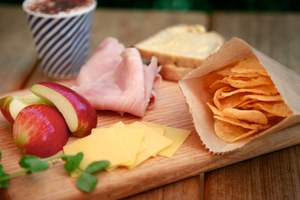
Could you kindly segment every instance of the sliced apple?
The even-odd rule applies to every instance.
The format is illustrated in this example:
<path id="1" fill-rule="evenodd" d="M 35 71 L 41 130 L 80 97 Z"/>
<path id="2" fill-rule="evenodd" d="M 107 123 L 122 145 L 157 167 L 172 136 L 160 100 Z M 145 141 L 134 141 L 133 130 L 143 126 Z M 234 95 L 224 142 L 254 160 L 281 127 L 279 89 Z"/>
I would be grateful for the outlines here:
<path id="1" fill-rule="evenodd" d="M 13 136 L 16 144 L 23 152 L 23 153 L 35 155 L 41 157 L 48 157 L 53 155 L 62 150 L 68 139 L 69 132 L 67 126 L 63 117 L 60 113 L 55 107 L 47 105 L 40 104 L 34 105 L 27 106 L 23 109 L 19 113 L 13 125 Z"/>
<path id="2" fill-rule="evenodd" d="M 0 99 L 0 109 L 3 115 L 8 122 L 13 123 L 14 121 L 14 119 L 11 114 L 9 110 L 10 105 L 13 99 L 13 97 L 11 96 L 7 96 Z"/>
<path id="3" fill-rule="evenodd" d="M 2 113 L 7 120 L 11 123 L 13 123 L 17 116 L 20 111 L 24 108 L 29 105 L 36 104 L 50 104 L 49 102 L 33 94 L 27 94 L 29 95 L 17 96 L 7 96 L 0 99 L 0 108 Z"/>
<path id="4" fill-rule="evenodd" d="M 53 103 L 56 107 L 63 115 L 70 130 L 73 136 L 79 137 L 83 137 L 91 133 L 91 129 L 96 127 L 97 123 L 97 116 L 95 110 L 86 99 L 71 89 L 62 85 L 52 82 L 41 82 L 43 83 L 36 84 L 31 87 L 31 91 L 36 95 L 49 101 Z"/>

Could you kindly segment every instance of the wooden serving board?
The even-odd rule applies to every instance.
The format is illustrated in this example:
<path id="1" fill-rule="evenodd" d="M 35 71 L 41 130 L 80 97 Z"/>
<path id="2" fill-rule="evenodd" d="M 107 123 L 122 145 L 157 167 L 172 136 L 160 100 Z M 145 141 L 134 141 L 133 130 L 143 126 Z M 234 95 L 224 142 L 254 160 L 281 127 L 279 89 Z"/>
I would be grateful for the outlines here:
<path id="1" fill-rule="evenodd" d="M 143 120 L 160 123 L 165 125 L 193 130 L 192 134 L 172 158 L 166 158 L 160 157 L 152 158 L 133 170 L 122 169 L 118 169 L 114 171 L 102 173 L 98 175 L 99 182 L 96 189 L 91 193 L 87 194 L 83 193 L 76 189 L 73 179 L 68 176 L 64 170 L 61 162 L 57 163 L 48 171 L 18 178 L 11 181 L 9 189 L 2 193 L 2 197 L 19 200 L 28 199 L 32 200 L 37 199 L 80 199 L 84 198 L 91 199 L 116 199 L 124 197 L 170 183 L 207 171 L 218 168 L 247 159 L 263 154 L 277 150 L 300 143 L 300 126 L 295 126 L 265 137 L 252 142 L 239 150 L 222 155 L 213 155 L 207 152 L 202 145 L 197 134 L 194 130 L 192 120 L 183 96 L 177 83 L 163 81 L 161 85 L 158 94 L 158 100 L 155 108 L 147 113 Z M 3 155 L 2 162 L 6 170 L 10 172 L 17 170 L 19 168 L 17 163 L 21 155 L 19 151 L 12 141 L 11 128 L 2 116 L 0 118 L 0 146 Z M 117 113 L 105 111 L 99 111 L 98 126 L 105 126 L 121 120 L 126 123 L 136 121 L 141 119 L 126 114 L 122 117 Z M 16 93 L 27 93 L 28 91 L 24 90 Z"/>

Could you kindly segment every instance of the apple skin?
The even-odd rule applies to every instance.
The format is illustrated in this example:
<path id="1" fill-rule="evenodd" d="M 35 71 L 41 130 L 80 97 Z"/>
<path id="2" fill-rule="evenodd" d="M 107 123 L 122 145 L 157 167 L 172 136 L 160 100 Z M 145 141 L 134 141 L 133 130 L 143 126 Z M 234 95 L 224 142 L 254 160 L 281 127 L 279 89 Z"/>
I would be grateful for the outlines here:
<path id="1" fill-rule="evenodd" d="M 53 155 L 62 150 L 64 145 L 67 143 L 69 133 L 67 126 L 63 117 L 58 110 L 54 107 L 48 105 L 38 104 L 36 105 L 30 105 L 21 110 L 16 119 L 13 125 L 13 137 L 16 144 L 25 154 L 29 154 L 41 157 L 48 157 Z"/>
<path id="2" fill-rule="evenodd" d="M 91 129 L 95 128 L 97 124 L 97 116 L 96 111 L 87 100 L 76 92 L 69 88 L 65 86 L 52 82 L 42 82 L 32 86 L 31 91 L 36 95 L 49 101 L 55 105 L 57 109 L 61 112 L 65 119 L 70 131 L 71 131 L 72 136 L 79 137 L 83 137 L 88 135 L 91 133 Z M 57 97 L 60 95 L 62 97 Z"/>
<path id="3" fill-rule="evenodd" d="M 12 124 L 20 111 L 24 108 L 29 105 L 36 104 L 45 104 L 50 105 L 50 102 L 48 102 L 31 93 L 32 94 L 28 94 L 21 96 L 6 96 L 0 99 L 0 109 L 3 115 L 6 119 L 6 120 Z"/>

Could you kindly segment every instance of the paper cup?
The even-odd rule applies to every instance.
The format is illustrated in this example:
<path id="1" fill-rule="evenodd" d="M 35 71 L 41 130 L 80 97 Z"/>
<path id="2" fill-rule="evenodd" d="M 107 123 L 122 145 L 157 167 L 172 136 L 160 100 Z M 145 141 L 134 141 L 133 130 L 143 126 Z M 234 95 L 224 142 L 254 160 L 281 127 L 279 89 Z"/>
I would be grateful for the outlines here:
<path id="1" fill-rule="evenodd" d="M 44 73 L 46 75 L 53 78 L 60 79 L 71 78 L 77 74 L 81 67 L 85 62 L 87 58 L 90 46 L 90 38 L 92 14 L 96 6 L 96 0 L 90 5 L 80 8 L 75 8 L 67 12 L 61 12 L 57 14 L 46 14 L 30 10 L 29 7 L 35 0 L 26 0 L 23 4 L 23 9 L 27 14 L 28 24 L 33 36 L 38 56 L 41 61 L 41 66 Z"/>

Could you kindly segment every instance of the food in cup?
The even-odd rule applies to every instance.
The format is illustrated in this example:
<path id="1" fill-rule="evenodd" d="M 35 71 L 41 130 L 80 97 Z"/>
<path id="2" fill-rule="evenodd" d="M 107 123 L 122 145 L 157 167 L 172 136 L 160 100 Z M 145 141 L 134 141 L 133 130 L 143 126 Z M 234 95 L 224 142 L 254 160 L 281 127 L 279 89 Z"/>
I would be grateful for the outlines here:
<path id="1" fill-rule="evenodd" d="M 61 12 L 68 12 L 74 9 L 76 9 L 84 7 L 89 6 L 92 4 L 93 4 L 94 0 L 37 0 L 35 1 L 31 1 L 33 2 L 29 5 L 29 9 L 34 12 L 38 12 L 48 14 L 57 14 Z"/>

